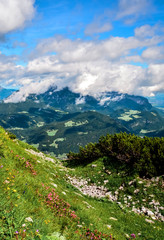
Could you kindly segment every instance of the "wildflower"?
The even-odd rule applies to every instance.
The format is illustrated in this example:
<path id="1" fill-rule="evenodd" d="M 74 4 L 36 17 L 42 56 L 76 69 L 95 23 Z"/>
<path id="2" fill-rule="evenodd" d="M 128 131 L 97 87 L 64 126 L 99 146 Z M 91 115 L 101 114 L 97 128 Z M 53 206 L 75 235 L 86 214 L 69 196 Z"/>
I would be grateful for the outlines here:
<path id="1" fill-rule="evenodd" d="M 17 192 L 14 188 L 13 192 Z"/>
<path id="2" fill-rule="evenodd" d="M 23 230 L 22 239 L 26 237 L 26 229 Z"/>
<path id="3" fill-rule="evenodd" d="M 3 165 L 1 165 L 0 168 L 3 168 Z"/>
<path id="4" fill-rule="evenodd" d="M 27 217 L 25 220 L 29 222 L 33 222 L 33 221 L 31 217 Z"/>
<path id="5" fill-rule="evenodd" d="M 131 235 L 132 238 L 136 238 L 135 234 L 134 233 L 132 234 Z"/>
<path id="6" fill-rule="evenodd" d="M 110 229 L 111 227 L 111 225 L 107 225 L 107 228 Z"/>
<path id="7" fill-rule="evenodd" d="M 20 199 L 20 196 L 17 196 L 18 199 Z"/>
<path id="8" fill-rule="evenodd" d="M 14 233 L 19 234 L 19 232 L 17 231 Z"/>
<path id="9" fill-rule="evenodd" d="M 22 227 L 25 227 L 26 225 L 27 224 L 22 224 Z"/>
<path id="10" fill-rule="evenodd" d="M 39 230 L 37 228 L 36 232 L 39 233 Z"/>
<path id="11" fill-rule="evenodd" d="M 5 180 L 4 183 L 9 184 L 10 182 L 11 181 Z"/>
<path id="12" fill-rule="evenodd" d="M 16 205 L 15 203 L 15 207 L 18 207 L 17 203 Z"/>
<path id="13" fill-rule="evenodd" d="M 7 190 L 10 190 L 9 186 L 8 188 L 7 186 Z"/>

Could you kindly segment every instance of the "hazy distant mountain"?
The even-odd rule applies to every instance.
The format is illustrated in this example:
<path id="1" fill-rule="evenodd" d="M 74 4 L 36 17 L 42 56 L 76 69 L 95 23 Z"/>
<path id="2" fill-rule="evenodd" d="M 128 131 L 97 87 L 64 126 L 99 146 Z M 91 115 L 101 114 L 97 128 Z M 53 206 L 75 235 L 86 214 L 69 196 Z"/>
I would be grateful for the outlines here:
<path id="1" fill-rule="evenodd" d="M 2 100 L 8 97 L 15 91 L 17 90 L 11 89 L 7 89 L 0 87 L 0 100 Z"/>
<path id="2" fill-rule="evenodd" d="M 153 103 L 152 104 L 152 105 L 162 107 L 164 107 L 164 93 L 157 93 L 159 94 L 154 95 L 156 96 L 148 97 L 149 102 Z"/>

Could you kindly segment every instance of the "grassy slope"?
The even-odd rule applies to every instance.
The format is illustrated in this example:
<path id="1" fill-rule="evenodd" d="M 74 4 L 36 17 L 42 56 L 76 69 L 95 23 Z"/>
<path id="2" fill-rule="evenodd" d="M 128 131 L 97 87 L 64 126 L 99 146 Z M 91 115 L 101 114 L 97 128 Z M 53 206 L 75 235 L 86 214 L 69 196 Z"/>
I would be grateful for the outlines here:
<path id="1" fill-rule="evenodd" d="M 32 147 L 15 139 L 13 141 L 10 137 L 1 127 L 0 130 L 0 217 L 0 239 L 50 239 L 54 240 L 63 239 L 69 239 L 73 240 L 84 239 L 92 239 L 84 237 L 86 231 L 84 227 L 91 229 L 92 233 L 96 229 L 104 233 L 113 235 L 118 240 L 130 239 L 125 235 L 135 233 L 138 239 L 152 239 L 161 240 L 163 235 L 162 226 L 164 225 L 156 220 L 154 224 L 147 223 L 144 216 L 140 216 L 125 209 L 123 210 L 115 203 L 109 202 L 107 199 L 99 200 L 79 194 L 79 191 L 66 182 L 67 175 L 76 175 L 81 174 L 85 177 L 84 171 L 89 170 L 89 168 L 75 170 L 63 167 L 58 161 L 54 159 L 54 163 L 24 150 Z M 51 206 L 51 196 L 47 197 L 50 192 L 56 195 L 53 199 L 56 205 Z M 116 222 L 109 217 L 111 217 L 117 218 Z M 33 222 L 28 221 L 29 216 Z M 93 207 L 88 208 L 88 204 Z M 111 225 L 111 229 L 106 225 Z M 104 239 L 114 239 L 105 237 Z M 141 232 L 141 236 L 137 235 Z M 66 202 L 70 204 L 69 206 Z M 77 225 L 82 225 L 82 227 Z"/>

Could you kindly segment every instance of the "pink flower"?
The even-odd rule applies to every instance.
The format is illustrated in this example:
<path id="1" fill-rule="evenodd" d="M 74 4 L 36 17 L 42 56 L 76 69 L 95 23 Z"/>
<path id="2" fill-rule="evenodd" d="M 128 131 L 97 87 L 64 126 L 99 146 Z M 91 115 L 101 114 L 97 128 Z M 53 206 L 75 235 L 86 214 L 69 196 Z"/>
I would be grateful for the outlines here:
<path id="1" fill-rule="evenodd" d="M 132 238 L 136 238 L 135 234 L 134 233 L 132 234 L 131 235 Z"/>

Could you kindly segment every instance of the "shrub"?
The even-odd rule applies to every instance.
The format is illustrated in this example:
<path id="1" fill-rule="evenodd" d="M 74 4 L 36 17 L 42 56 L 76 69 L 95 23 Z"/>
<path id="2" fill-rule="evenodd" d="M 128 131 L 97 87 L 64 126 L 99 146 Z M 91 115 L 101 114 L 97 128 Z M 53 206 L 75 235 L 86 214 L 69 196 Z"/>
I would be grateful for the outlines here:
<path id="1" fill-rule="evenodd" d="M 75 165 L 81 164 L 85 165 L 101 157 L 105 157 L 106 158 L 105 162 L 107 166 L 111 164 L 123 168 L 127 171 L 137 172 L 142 178 L 143 176 L 150 177 L 164 174 L 163 164 L 164 156 L 164 138 L 151 138 L 147 137 L 141 138 L 134 135 L 129 134 L 125 133 L 119 133 L 112 135 L 108 134 L 105 136 L 101 136 L 98 143 L 90 143 L 84 147 L 80 147 L 79 153 L 69 152 L 68 157 L 69 163 L 73 163 Z"/>

